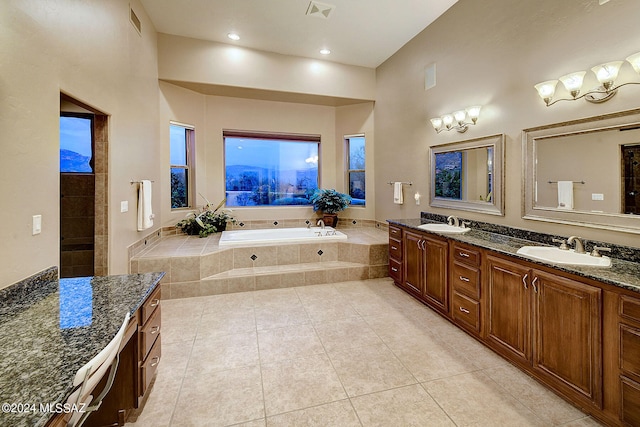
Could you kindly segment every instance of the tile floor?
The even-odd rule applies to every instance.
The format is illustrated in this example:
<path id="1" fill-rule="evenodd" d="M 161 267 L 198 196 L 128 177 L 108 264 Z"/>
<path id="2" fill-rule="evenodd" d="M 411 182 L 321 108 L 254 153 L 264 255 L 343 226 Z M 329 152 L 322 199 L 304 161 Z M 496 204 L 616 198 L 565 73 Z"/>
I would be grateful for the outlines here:
<path id="1" fill-rule="evenodd" d="M 153 390 L 142 413 L 129 427 L 160 426 L 441 426 L 599 426 L 597 422 L 558 397 L 397 288 L 387 278 L 163 301 L 162 359 Z"/>

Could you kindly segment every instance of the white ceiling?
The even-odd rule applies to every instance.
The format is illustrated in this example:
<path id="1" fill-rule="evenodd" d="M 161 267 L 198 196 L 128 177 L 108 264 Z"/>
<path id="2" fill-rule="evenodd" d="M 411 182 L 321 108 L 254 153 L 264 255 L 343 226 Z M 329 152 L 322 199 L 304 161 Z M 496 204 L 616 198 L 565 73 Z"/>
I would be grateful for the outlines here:
<path id="1" fill-rule="evenodd" d="M 373 68 L 381 64 L 454 4 L 458 0 L 319 0 L 324 4 L 335 6 L 327 19 L 306 15 L 311 0 L 140 0 L 158 32 L 237 45 L 275 53 L 314 58 Z M 226 37 L 229 32 L 236 32 L 242 38 L 234 43 Z M 318 52 L 323 48 L 331 49 L 331 55 L 325 56 Z"/>

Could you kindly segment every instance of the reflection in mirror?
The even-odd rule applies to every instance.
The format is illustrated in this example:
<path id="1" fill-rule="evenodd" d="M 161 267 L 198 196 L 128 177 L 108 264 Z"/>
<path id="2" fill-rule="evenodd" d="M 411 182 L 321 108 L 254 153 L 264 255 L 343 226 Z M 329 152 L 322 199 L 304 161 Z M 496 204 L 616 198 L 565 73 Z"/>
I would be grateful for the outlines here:
<path id="1" fill-rule="evenodd" d="M 524 218 L 546 221 L 578 224 L 591 227 L 620 230 L 640 233 L 640 209 L 640 109 L 525 130 L 523 134 L 523 149 L 525 172 L 523 200 Z"/>
<path id="2" fill-rule="evenodd" d="M 434 207 L 441 207 L 480 212 L 504 216 L 502 180 L 504 136 L 502 134 L 431 147 L 431 200 L 430 205 Z"/>

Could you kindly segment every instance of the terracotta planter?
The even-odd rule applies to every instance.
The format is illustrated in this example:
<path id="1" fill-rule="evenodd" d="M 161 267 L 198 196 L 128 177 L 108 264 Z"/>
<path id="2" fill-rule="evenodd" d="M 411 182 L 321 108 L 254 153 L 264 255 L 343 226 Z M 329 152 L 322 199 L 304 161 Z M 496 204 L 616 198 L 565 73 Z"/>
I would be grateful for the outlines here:
<path id="1" fill-rule="evenodd" d="M 335 228 L 338 222 L 338 218 L 337 214 L 328 214 L 324 213 L 322 219 L 326 226 L 334 227 Z"/>

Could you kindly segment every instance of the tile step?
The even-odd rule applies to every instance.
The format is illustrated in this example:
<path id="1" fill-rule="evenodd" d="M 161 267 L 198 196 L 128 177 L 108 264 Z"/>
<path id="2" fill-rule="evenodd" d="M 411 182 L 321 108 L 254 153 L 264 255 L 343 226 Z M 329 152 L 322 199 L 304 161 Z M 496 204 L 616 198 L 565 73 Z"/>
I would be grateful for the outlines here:
<path id="1" fill-rule="evenodd" d="M 200 279 L 207 280 L 255 276 L 276 275 L 290 273 L 334 270 L 347 268 L 362 267 L 368 267 L 368 265 L 358 263 L 338 261 L 329 261 L 325 262 L 305 263 L 278 265 L 244 268 L 240 268 L 229 270 Z"/>

